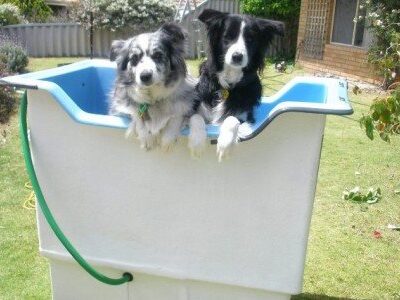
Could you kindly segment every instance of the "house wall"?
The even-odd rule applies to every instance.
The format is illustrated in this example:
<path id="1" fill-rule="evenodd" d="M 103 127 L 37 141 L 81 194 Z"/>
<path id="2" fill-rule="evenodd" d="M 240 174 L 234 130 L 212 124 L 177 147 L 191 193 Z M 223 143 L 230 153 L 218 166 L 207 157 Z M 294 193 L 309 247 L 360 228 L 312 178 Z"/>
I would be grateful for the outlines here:
<path id="1" fill-rule="evenodd" d="M 307 17 L 307 10 L 309 1 L 316 1 L 314 0 L 302 0 L 299 24 L 298 42 L 299 54 L 299 64 L 310 71 L 319 71 L 332 73 L 337 75 L 366 81 L 374 83 L 379 81 L 372 68 L 368 63 L 367 58 L 367 50 L 359 47 L 335 44 L 330 43 L 334 9 L 334 0 L 329 0 L 329 9 L 325 42 L 324 52 L 322 60 L 308 58 L 302 55 L 302 42 L 305 36 Z"/>

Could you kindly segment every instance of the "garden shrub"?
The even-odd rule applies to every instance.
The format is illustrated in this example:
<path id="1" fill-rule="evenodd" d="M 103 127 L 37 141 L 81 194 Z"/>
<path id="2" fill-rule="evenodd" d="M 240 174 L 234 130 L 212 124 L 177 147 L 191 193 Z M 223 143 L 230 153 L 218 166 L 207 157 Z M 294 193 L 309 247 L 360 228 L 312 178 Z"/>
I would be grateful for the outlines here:
<path id="1" fill-rule="evenodd" d="M 400 76 L 400 4 L 398 0 L 361 0 L 359 9 L 367 9 L 366 19 L 368 26 L 374 36 L 374 40 L 368 51 L 369 61 L 375 68 L 377 74 L 383 78 L 382 87 L 385 89 L 398 87 L 389 96 L 381 98 L 375 99 L 370 108 L 370 112 L 359 120 L 361 125 L 365 130 L 366 134 L 372 141 L 376 132 L 383 141 L 390 142 L 391 135 L 400 135 L 400 86 L 399 82 Z M 353 21 L 355 22 L 365 21 L 361 17 Z"/>
<path id="2" fill-rule="evenodd" d="M 377 133 L 381 139 L 387 142 L 390 142 L 390 136 L 395 135 L 400 135 L 400 86 L 395 90 L 388 96 L 383 98 L 376 98 L 370 108 L 370 112 L 362 117 L 360 121 L 361 126 L 365 129 L 366 134 L 372 141 L 374 138 L 374 133 Z"/>
<path id="3" fill-rule="evenodd" d="M 273 19 L 285 22 L 285 36 L 284 38 L 286 42 L 286 53 L 282 53 L 278 54 L 278 58 L 292 59 L 295 57 L 300 10 L 301 0 L 242 0 L 241 3 L 243 12 L 257 17 Z"/>
<path id="4" fill-rule="evenodd" d="M 16 96 L 14 91 L 12 88 L 0 85 L 0 123 L 3 124 L 9 121 L 10 116 L 15 112 L 16 108 Z M 3 62 L 6 59 L 0 55 L 0 78 L 10 75 L 8 72 L 7 67 Z"/>
<path id="5" fill-rule="evenodd" d="M 242 0 L 242 8 L 245 13 L 265 18 L 271 18 L 283 21 L 293 20 L 299 16 L 301 0 L 267 0 L 269 1 L 261 0 Z"/>
<path id="6" fill-rule="evenodd" d="M 45 0 L 0 0 L 0 4 L 3 3 L 11 3 L 17 6 L 24 17 L 30 22 L 46 22 L 49 17 L 51 16 L 52 12 L 51 8 L 46 4 Z"/>
<path id="7" fill-rule="evenodd" d="M 20 13 L 20 11 L 18 7 L 12 4 L 8 3 L 4 4 L 0 4 L 0 26 L 4 26 L 16 24 L 23 22 L 23 19 Z"/>
<path id="8" fill-rule="evenodd" d="M 173 17 L 175 8 L 171 1 L 149 0 L 100 0 L 91 2 L 90 0 L 80 0 L 72 10 L 72 18 L 79 23 L 83 25 L 87 28 L 90 26 L 90 13 L 93 12 L 93 27 L 102 28 L 114 31 L 130 28 L 136 28 L 155 27 L 167 21 L 171 21 Z"/>
<path id="9" fill-rule="evenodd" d="M 0 46 L 0 57 L 2 57 L 2 63 L 6 64 L 7 68 L 10 72 L 17 73 L 23 72 L 29 62 L 27 54 L 25 50 L 21 46 L 17 45 L 10 41 L 3 41 Z"/>
<path id="10" fill-rule="evenodd" d="M 370 47 L 368 52 L 369 56 L 369 62 L 375 67 L 377 74 L 383 77 L 382 87 L 386 89 L 399 78 L 400 70 L 400 4 L 399 0 L 362 0 L 360 3 L 360 9 L 366 9 L 367 11 L 366 17 L 369 30 L 374 34 L 374 41 Z M 364 22 L 363 18 L 359 16 L 359 19 L 355 19 L 354 22 Z"/>

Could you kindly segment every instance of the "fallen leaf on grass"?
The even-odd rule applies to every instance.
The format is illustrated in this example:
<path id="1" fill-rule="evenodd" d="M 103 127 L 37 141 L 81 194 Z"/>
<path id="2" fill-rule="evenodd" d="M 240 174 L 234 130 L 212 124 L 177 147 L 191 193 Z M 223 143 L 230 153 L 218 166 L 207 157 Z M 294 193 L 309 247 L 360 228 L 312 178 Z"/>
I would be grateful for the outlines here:
<path id="1" fill-rule="evenodd" d="M 363 194 L 360 189 L 359 187 L 356 187 L 351 190 L 347 190 L 347 188 L 343 193 L 342 198 L 345 200 L 349 200 L 355 202 L 373 204 L 378 202 L 382 197 L 380 188 L 374 189 L 375 188 L 370 188 L 367 193 L 368 194 Z"/>
<path id="2" fill-rule="evenodd" d="M 376 230 L 373 232 L 373 234 L 374 238 L 378 239 L 382 238 L 382 236 L 381 232 L 380 232 Z"/>

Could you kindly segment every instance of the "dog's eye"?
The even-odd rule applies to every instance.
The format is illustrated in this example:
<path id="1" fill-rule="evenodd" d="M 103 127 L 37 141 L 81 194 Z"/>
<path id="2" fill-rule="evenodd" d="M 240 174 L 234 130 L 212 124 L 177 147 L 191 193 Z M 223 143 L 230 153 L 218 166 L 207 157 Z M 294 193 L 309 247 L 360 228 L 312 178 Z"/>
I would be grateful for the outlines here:
<path id="1" fill-rule="evenodd" d="M 134 66 L 136 66 L 138 63 L 140 59 L 140 55 L 136 54 L 134 54 L 133 56 L 132 54 L 131 60 L 131 64 Z"/>
<path id="2" fill-rule="evenodd" d="M 254 41 L 254 37 L 250 34 L 245 34 L 245 41 L 249 43 L 252 43 Z"/>
<path id="3" fill-rule="evenodd" d="M 250 36 L 247 36 L 249 37 L 245 37 L 247 38 L 245 39 L 248 43 L 252 43 L 254 40 L 254 38 Z"/>
<path id="4" fill-rule="evenodd" d="M 163 54 L 160 52 L 154 52 L 152 56 L 151 56 L 154 61 L 161 61 L 163 57 Z"/>
<path id="5" fill-rule="evenodd" d="M 229 42 L 235 39 L 235 37 L 233 33 L 227 33 L 226 35 L 225 33 L 224 40 L 225 42 Z"/>

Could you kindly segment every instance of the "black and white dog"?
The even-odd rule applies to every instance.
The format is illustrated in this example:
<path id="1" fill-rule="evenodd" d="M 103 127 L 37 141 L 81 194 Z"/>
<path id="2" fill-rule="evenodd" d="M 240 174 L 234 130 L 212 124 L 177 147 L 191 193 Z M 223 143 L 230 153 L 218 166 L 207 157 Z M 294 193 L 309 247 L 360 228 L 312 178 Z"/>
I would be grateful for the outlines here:
<path id="1" fill-rule="evenodd" d="M 128 135 L 132 133 L 138 137 L 142 148 L 149 150 L 159 145 L 165 150 L 169 150 L 175 142 L 186 119 L 192 116 L 196 82 L 187 75 L 187 70 L 184 58 L 184 47 L 185 35 L 180 27 L 172 23 L 167 23 L 154 33 L 144 33 L 127 40 L 117 40 L 112 43 L 110 59 L 117 61 L 117 77 L 112 95 L 110 111 L 111 114 L 127 114 L 133 119 L 127 133 Z M 194 127 L 194 131 L 197 135 L 197 140 L 191 141 L 192 134 L 189 138 L 189 146 L 195 151 L 197 146 L 203 147 L 202 141 L 197 142 L 202 131 Z M 194 116 L 192 123 L 196 124 L 198 116 Z"/>
<path id="2" fill-rule="evenodd" d="M 233 146 L 237 143 L 241 128 L 245 129 L 248 124 L 254 123 L 254 109 L 259 103 L 262 93 L 262 86 L 258 74 L 263 70 L 266 51 L 274 36 L 284 34 L 284 24 L 281 22 L 255 18 L 248 16 L 225 13 L 210 9 L 206 9 L 199 15 L 199 20 L 205 24 L 208 33 L 209 45 L 209 51 L 207 60 L 200 68 L 200 78 L 196 88 L 195 110 L 205 117 L 207 121 L 216 124 L 221 124 L 217 147 L 217 153 L 219 160 L 228 155 Z"/>

